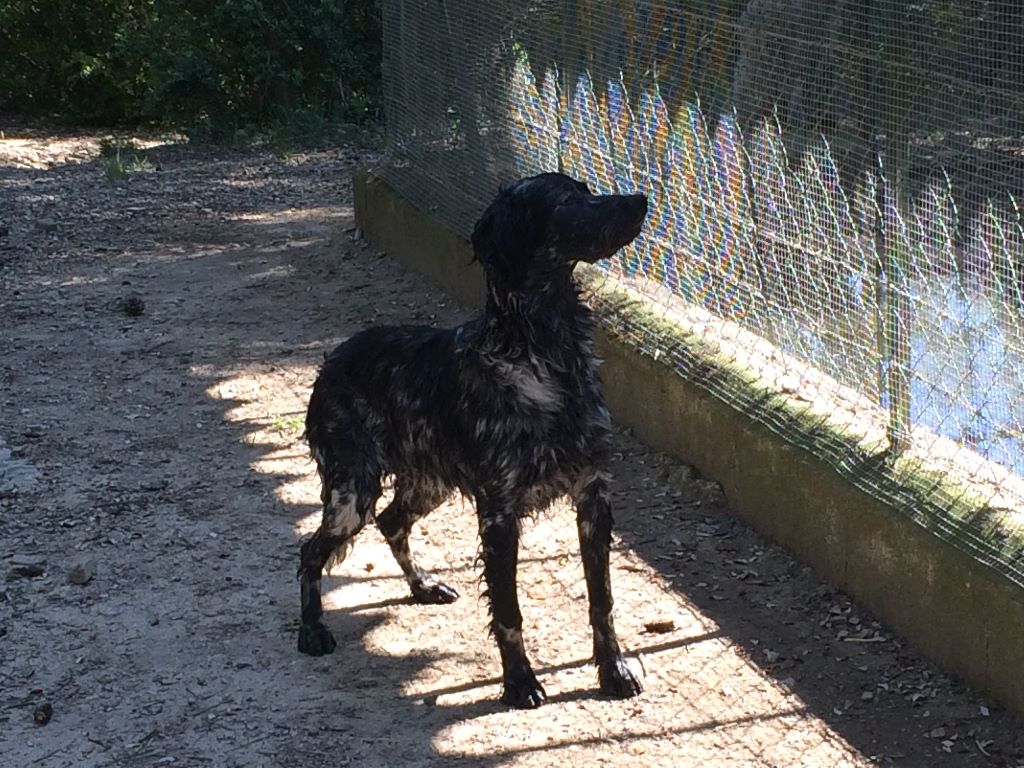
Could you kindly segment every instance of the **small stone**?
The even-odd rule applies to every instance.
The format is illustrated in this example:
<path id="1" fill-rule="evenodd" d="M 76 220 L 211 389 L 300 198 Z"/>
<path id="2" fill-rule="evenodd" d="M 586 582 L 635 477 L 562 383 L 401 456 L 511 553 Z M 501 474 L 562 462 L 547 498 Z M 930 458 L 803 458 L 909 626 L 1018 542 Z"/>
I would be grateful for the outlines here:
<path id="1" fill-rule="evenodd" d="M 4 439 L 0 436 L 0 498 L 16 495 L 31 488 L 38 479 L 39 472 L 30 462 L 14 456 L 12 451 L 7 446 Z"/>
<path id="2" fill-rule="evenodd" d="M 40 725 L 45 725 L 51 720 L 53 713 L 53 706 L 48 702 L 44 702 L 36 707 L 33 714 L 34 721 Z"/>
<path id="3" fill-rule="evenodd" d="M 96 570 L 96 565 L 95 560 L 90 558 L 74 563 L 68 572 L 68 578 L 71 583 L 79 585 L 85 585 L 95 576 Z"/>

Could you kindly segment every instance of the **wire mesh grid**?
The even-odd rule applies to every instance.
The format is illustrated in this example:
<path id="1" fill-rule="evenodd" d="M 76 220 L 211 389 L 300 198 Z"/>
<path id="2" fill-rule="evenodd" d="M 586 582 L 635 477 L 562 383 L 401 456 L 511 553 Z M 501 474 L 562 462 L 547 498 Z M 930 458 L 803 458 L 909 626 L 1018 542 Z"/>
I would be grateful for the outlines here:
<path id="1" fill-rule="evenodd" d="M 398 193 L 465 234 L 502 180 L 541 171 L 564 170 L 603 192 L 644 190 L 652 203 L 645 233 L 609 264 L 593 296 L 625 338 L 700 380 L 699 356 L 709 354 L 738 375 L 705 377 L 704 386 L 792 440 L 816 450 L 861 487 L 894 501 L 908 514 L 1024 586 L 1024 213 L 1024 6 L 1011 0 L 871 0 L 722 0 L 718 2 L 551 0 L 474 3 L 457 0 L 384 0 L 385 99 L 390 161 L 384 171 Z M 683 332 L 678 344 L 614 305 L 625 295 Z"/>

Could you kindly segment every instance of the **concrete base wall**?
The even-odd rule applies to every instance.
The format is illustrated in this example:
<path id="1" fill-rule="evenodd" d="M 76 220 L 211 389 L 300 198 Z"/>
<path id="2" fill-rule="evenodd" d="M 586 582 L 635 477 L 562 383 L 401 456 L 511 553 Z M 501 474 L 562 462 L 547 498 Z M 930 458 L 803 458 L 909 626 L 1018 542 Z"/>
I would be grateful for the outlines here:
<path id="1" fill-rule="evenodd" d="M 879 499 L 858 489 L 829 464 L 789 442 L 699 385 L 617 337 L 598 317 L 597 351 L 605 361 L 601 369 L 608 404 L 614 418 L 658 450 L 670 453 L 721 483 L 731 508 L 749 525 L 793 552 L 825 579 L 851 595 L 946 670 L 959 675 L 1024 718 L 1024 591 L 999 573 L 969 557 Z M 370 243 L 440 283 L 457 298 L 472 307 L 482 304 L 484 282 L 467 241 L 416 209 L 380 177 L 366 171 L 355 179 L 356 220 Z"/>

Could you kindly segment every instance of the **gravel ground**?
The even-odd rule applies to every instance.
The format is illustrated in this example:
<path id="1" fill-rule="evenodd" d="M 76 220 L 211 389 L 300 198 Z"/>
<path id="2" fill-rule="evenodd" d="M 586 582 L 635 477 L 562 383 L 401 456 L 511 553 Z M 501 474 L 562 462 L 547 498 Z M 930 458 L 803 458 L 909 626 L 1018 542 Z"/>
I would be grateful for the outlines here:
<path id="1" fill-rule="evenodd" d="M 618 534 L 613 560 L 617 626 L 648 689 L 637 700 L 613 701 L 596 696 L 583 581 L 571 511 L 562 505 L 525 526 L 521 574 L 527 645 L 552 700 L 538 711 L 508 711 L 497 702 L 499 661 L 486 631 L 472 509 L 455 500 L 424 521 L 414 541 L 424 560 L 464 595 L 454 606 L 413 606 L 385 544 L 372 530 L 363 534 L 351 557 L 326 580 L 326 620 L 340 643 L 333 656 L 313 659 L 296 652 L 298 541 L 316 525 L 318 489 L 301 434 L 304 403 L 322 352 L 366 324 L 386 322 L 456 323 L 467 314 L 450 299 L 357 238 L 351 210 L 351 171 L 373 153 L 355 145 L 281 154 L 204 149 L 139 138 L 146 161 L 113 182 L 99 157 L 99 134 L 8 129 L 0 143 L 0 750 L 3 766 L 755 766 L 1024 766 L 1024 731 L 1018 721 L 930 665 L 853 603 L 733 517 L 716 486 L 621 432 L 614 464 Z"/>

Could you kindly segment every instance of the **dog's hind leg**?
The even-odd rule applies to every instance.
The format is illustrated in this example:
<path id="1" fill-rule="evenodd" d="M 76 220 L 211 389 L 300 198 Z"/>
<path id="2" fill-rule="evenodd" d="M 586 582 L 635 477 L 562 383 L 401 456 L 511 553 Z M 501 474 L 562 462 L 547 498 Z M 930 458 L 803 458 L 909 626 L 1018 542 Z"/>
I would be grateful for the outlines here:
<path id="1" fill-rule="evenodd" d="M 477 495 L 477 502 L 485 577 L 492 615 L 491 628 L 499 649 L 503 671 L 503 685 L 502 702 L 518 708 L 536 708 L 545 701 L 546 695 L 534 673 L 525 652 L 522 635 L 522 618 L 517 593 L 517 570 L 520 522 L 514 505 L 503 500 Z"/>
<path id="2" fill-rule="evenodd" d="M 578 528 L 586 583 L 588 592 L 590 620 L 594 637 L 594 656 L 598 667 L 601 692 L 621 698 L 631 697 L 640 693 L 643 687 L 627 666 L 618 644 L 612 617 L 613 601 L 610 582 L 609 559 L 613 520 L 606 479 L 603 474 L 598 473 L 585 483 L 576 498 Z"/>
<path id="3" fill-rule="evenodd" d="M 377 518 L 378 528 L 387 540 L 394 556 L 402 570 L 416 602 L 427 604 L 453 603 L 459 596 L 457 591 L 417 565 L 410 550 L 409 537 L 413 524 L 443 502 L 451 491 L 435 484 L 398 477 L 395 481 L 395 497 Z"/>
<path id="4" fill-rule="evenodd" d="M 335 466 L 322 469 L 323 487 L 323 518 L 320 526 L 311 538 L 302 544 L 299 572 L 301 592 L 301 622 L 297 648 L 304 653 L 316 656 L 333 652 L 336 644 L 330 632 L 322 623 L 321 579 L 324 566 L 332 556 L 343 559 L 354 537 L 365 525 L 373 513 L 375 503 L 380 494 L 379 478 L 370 472 L 364 474 L 361 482 L 341 476 L 342 468 Z"/>

